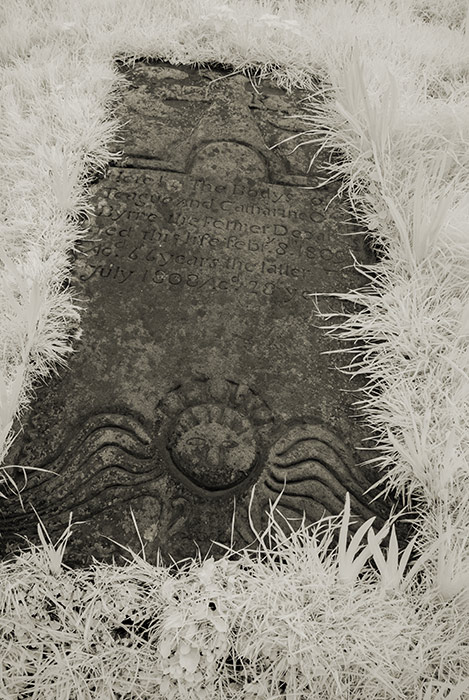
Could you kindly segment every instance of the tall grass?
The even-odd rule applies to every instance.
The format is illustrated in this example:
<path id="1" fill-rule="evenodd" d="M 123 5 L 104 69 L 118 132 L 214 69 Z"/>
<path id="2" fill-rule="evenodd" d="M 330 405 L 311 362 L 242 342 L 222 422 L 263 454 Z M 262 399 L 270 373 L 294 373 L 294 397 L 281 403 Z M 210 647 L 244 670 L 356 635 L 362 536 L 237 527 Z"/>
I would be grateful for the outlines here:
<path id="1" fill-rule="evenodd" d="M 0 566 L 0 691 L 4 698 L 201 698 L 408 698 L 453 700 L 469 697 L 468 634 L 467 628 L 468 580 L 469 291 L 468 168 L 469 118 L 467 7 L 466 0 L 321 0 L 317 2 L 255 0 L 97 1 L 12 0 L 0 9 L 0 149 L 2 226 L 0 240 L 0 440 L 3 459 L 12 443 L 14 422 L 30 404 L 35 384 L 67 360 L 79 327 L 80 302 L 68 291 L 69 257 L 81 235 L 79 220 L 89 205 L 89 178 L 104 168 L 119 146 L 113 110 L 121 82 L 113 61 L 149 57 L 180 63 L 225 62 L 256 80 L 269 76 L 283 88 L 301 87 L 311 93 L 301 114 L 305 129 L 291 148 L 313 140 L 330 163 L 327 178 L 340 178 L 340 190 L 381 259 L 374 265 L 356 265 L 368 280 L 364 287 L 338 296 L 354 304 L 355 312 L 334 316 L 323 313 L 324 331 L 355 342 L 342 371 L 367 378 L 357 409 L 377 444 L 378 458 L 373 461 L 384 493 L 392 491 L 419 511 L 412 541 L 399 544 L 391 524 L 376 534 L 368 521 L 351 538 L 349 502 L 340 517 L 284 534 L 272 512 L 267 532 L 259 534 L 257 550 L 228 554 L 219 561 L 193 561 L 176 573 L 132 553 L 128 566 L 119 568 L 96 563 L 88 570 L 69 571 L 62 562 L 71 526 L 54 546 L 39 525 L 41 545 Z M 2 465 L 3 487 L 15 489 L 7 464 Z"/>

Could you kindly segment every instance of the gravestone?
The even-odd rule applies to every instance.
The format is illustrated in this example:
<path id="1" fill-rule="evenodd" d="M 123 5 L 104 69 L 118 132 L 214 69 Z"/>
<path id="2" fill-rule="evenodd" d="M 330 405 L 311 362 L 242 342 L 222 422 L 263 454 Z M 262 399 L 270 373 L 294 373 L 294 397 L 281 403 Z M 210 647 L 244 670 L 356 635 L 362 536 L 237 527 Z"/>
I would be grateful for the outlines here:
<path id="1" fill-rule="evenodd" d="M 16 532 L 36 541 L 36 510 L 52 537 L 59 537 L 71 511 L 77 524 L 64 561 L 74 566 L 89 565 L 92 556 L 107 561 L 130 555 L 112 539 L 138 552 L 142 548 L 132 518 L 133 512 L 148 561 L 155 561 L 158 551 L 177 560 L 210 549 L 217 555 L 223 550 L 211 545 L 212 540 L 240 547 L 253 542 L 253 530 L 264 527 L 269 503 L 280 497 L 280 511 L 288 518 L 313 520 L 342 511 L 347 490 L 358 523 L 375 514 L 381 523 L 388 504 L 369 504 L 363 493 L 378 477 L 357 464 L 369 455 L 358 452 L 366 433 L 354 416 L 358 383 L 335 370 L 334 356 L 323 353 L 345 347 L 320 329 L 312 293 L 342 292 L 366 282 L 353 267 L 353 257 L 371 263 L 371 255 L 342 210 L 332 186 L 314 189 L 325 175 L 319 165 L 307 173 L 312 147 L 294 150 L 292 141 L 273 148 L 283 139 L 302 130 L 301 122 L 291 117 L 301 109 L 299 90 L 290 95 L 266 81 L 256 87 L 245 77 L 220 70 L 140 64 L 131 69 L 119 113 L 124 123 L 123 157 L 93 187 L 93 214 L 73 265 L 73 286 L 84 303 L 81 334 L 68 367 L 39 390 L 7 463 L 39 466 L 50 472 L 30 473 L 22 493 L 24 512 L 15 498 L 2 507 L 2 546 L 4 555 L 19 546 Z M 323 299 L 319 306 L 340 312 L 340 302 Z"/>

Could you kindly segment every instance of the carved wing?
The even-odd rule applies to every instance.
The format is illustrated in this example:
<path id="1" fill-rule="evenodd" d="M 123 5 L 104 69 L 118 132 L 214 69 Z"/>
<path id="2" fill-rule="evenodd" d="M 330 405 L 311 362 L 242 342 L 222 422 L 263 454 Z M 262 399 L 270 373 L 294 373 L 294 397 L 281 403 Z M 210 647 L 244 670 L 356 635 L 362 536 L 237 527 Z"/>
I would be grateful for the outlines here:
<path id="1" fill-rule="evenodd" d="M 51 531 L 68 521 L 68 512 L 73 511 L 74 520 L 84 517 L 89 519 L 118 502 L 124 503 L 149 490 L 150 485 L 162 477 L 163 470 L 154 458 L 154 450 L 149 436 L 141 421 L 133 416 L 115 413 L 99 413 L 89 417 L 77 427 L 60 448 L 50 457 L 38 464 L 32 465 L 57 473 L 33 472 L 28 469 L 26 483 L 17 482 L 25 508 L 23 513 L 17 495 L 13 495 L 0 509 L 0 532 L 7 538 L 9 533 L 25 534 L 36 528 L 37 518 L 31 506 L 51 524 Z"/>
<path id="2" fill-rule="evenodd" d="M 337 515 L 343 510 L 346 493 L 350 493 L 352 510 L 361 521 L 379 515 L 370 510 L 362 494 L 370 485 L 359 471 L 351 467 L 353 462 L 350 452 L 338 436 L 321 424 L 313 423 L 302 423 L 288 427 L 280 438 L 274 444 L 269 453 L 266 466 L 260 477 L 255 489 L 251 512 L 252 520 L 258 533 L 262 532 L 267 524 L 266 512 L 270 510 L 269 502 L 273 504 L 281 494 L 278 508 L 285 517 L 299 521 L 305 516 L 307 524 L 314 523 L 324 516 Z M 238 528 L 244 540 L 252 542 L 254 534 L 241 525 Z"/>

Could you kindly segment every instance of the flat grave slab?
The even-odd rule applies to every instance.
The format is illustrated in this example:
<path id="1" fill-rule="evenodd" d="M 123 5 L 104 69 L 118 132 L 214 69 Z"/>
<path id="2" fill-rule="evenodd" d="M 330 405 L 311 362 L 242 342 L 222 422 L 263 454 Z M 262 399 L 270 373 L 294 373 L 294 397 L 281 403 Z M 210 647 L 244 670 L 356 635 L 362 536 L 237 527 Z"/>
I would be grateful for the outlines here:
<path id="1" fill-rule="evenodd" d="M 287 117 L 298 111 L 301 93 L 290 95 L 267 83 L 254 87 L 247 78 L 214 70 L 140 64 L 128 72 L 129 84 L 119 110 L 124 122 L 124 159 L 93 186 L 93 215 L 73 267 L 73 286 L 85 305 L 81 334 L 68 367 L 39 391 L 7 463 L 34 465 L 55 473 L 29 473 L 22 495 L 25 511 L 11 498 L 1 511 L 2 554 L 16 550 L 19 532 L 37 542 L 35 509 L 56 540 L 67 525 L 69 511 L 78 522 L 64 561 L 73 566 L 89 565 L 91 557 L 120 563 L 129 554 L 111 539 L 140 552 L 141 546 L 132 518 L 134 514 L 148 561 L 156 561 L 158 551 L 177 560 L 211 549 L 216 556 L 222 552 L 211 540 L 239 547 L 253 542 L 248 510 L 257 530 L 265 526 L 269 502 L 280 498 L 280 510 L 286 517 L 314 521 L 324 514 L 339 514 L 348 490 L 358 523 L 374 514 L 380 523 L 390 506 L 362 494 L 378 477 L 357 464 L 369 455 L 358 451 L 367 435 L 355 416 L 358 384 L 333 368 L 342 362 L 324 352 L 345 347 L 319 329 L 312 293 L 342 292 L 366 283 L 354 269 L 352 256 L 370 263 L 370 253 L 347 219 L 331 187 L 307 190 L 320 182 L 317 169 L 307 173 L 312 148 L 293 150 L 291 143 L 269 148 L 302 127 Z M 322 301 L 321 307 L 338 311 L 342 307 L 337 300 Z"/>

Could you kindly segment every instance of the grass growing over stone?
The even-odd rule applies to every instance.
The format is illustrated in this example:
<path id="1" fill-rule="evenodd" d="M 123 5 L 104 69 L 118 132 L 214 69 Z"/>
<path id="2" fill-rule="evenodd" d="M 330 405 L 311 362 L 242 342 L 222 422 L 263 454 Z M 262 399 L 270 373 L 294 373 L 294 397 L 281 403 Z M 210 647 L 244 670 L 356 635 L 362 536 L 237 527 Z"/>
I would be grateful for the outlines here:
<path id="1" fill-rule="evenodd" d="M 238 553 L 228 549 L 223 559 L 190 560 L 173 567 L 148 565 L 143 554 L 130 553 L 127 566 L 117 567 L 97 562 L 87 570 L 73 570 L 62 564 L 66 543 L 71 534 L 71 523 L 54 547 L 39 523 L 42 542 L 0 566 L 1 605 L 0 692 L 6 698 L 302 698 L 398 698 L 437 697 L 424 690 L 449 687 L 434 678 L 455 676 L 458 647 L 466 642 L 462 628 L 448 635 L 449 624 L 458 618 L 456 602 L 441 609 L 437 590 L 417 579 L 426 559 L 414 560 L 411 543 L 400 557 L 394 533 L 387 555 L 379 544 L 389 528 L 374 534 L 371 520 L 364 524 L 353 537 L 349 538 L 350 504 L 348 497 L 342 516 L 322 520 L 314 526 L 290 525 L 272 505 L 266 530 L 256 534 L 256 546 Z M 468 686 L 466 682 L 453 688 L 455 699 Z"/>
<path id="2" fill-rule="evenodd" d="M 391 536 L 386 548 L 368 524 L 359 539 L 347 538 L 349 519 L 347 503 L 341 516 L 285 536 L 273 520 L 253 551 L 227 555 L 220 561 L 191 561 L 178 571 L 150 565 L 140 556 L 132 555 L 128 566 L 119 568 L 96 563 L 88 570 L 69 570 L 61 564 L 68 531 L 54 548 L 44 537 L 44 545 L 0 565 L 0 698 L 330 698 L 452 700 L 469 697 L 469 553 L 469 357 L 466 344 L 469 333 L 469 161 L 468 10 L 466 0 L 320 0 L 313 2 L 262 0 L 176 0 L 172 2 L 108 0 L 11 0 L 0 9 L 0 171 L 1 175 L 0 320 L 0 449 L 4 457 L 14 438 L 12 424 L 31 400 L 33 386 L 66 360 L 79 327 L 80 305 L 66 286 L 70 254 L 80 236 L 79 220 L 89 203 L 87 184 L 114 156 L 112 142 L 119 128 L 112 113 L 120 84 L 115 59 L 159 58 L 176 63 L 221 62 L 258 78 L 272 77 L 280 86 L 322 90 L 305 105 L 303 140 L 320 139 L 332 154 L 329 176 L 344 178 L 342 193 L 382 257 L 376 266 L 360 266 L 370 284 L 340 296 L 356 304 L 357 312 L 324 318 L 326 331 L 355 342 L 356 351 L 342 371 L 367 375 L 369 382 L 357 407 L 378 443 L 382 485 L 417 505 L 418 518 L 412 551 Z M 13 488 L 8 465 L 2 466 L 5 488 Z"/>

